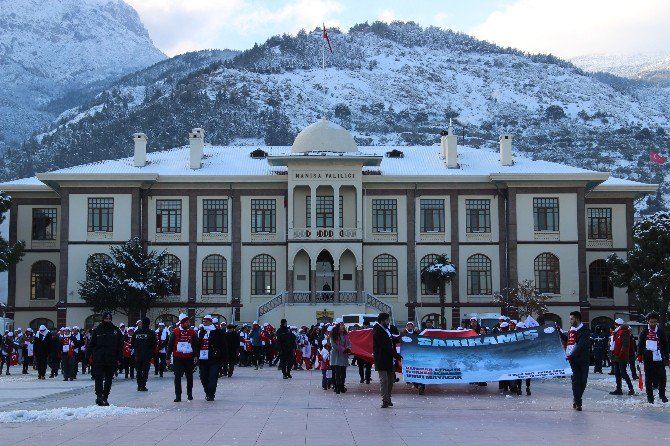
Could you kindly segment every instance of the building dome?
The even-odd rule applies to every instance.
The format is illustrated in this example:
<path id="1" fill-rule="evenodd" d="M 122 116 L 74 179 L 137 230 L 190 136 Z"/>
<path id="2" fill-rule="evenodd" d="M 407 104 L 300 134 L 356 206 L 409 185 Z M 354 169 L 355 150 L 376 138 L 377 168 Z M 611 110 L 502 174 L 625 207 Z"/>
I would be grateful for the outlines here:
<path id="1" fill-rule="evenodd" d="M 297 135 L 291 149 L 292 153 L 304 153 L 312 151 L 345 152 L 358 152 L 358 148 L 354 139 L 350 132 L 338 125 L 323 118 L 321 120 L 306 127 Z"/>

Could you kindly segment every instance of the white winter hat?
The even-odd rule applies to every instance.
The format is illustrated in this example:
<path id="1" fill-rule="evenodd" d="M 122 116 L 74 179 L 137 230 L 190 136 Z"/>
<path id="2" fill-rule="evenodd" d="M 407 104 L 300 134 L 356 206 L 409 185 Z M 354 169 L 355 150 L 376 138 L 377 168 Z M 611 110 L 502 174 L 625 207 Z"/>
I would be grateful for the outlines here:
<path id="1" fill-rule="evenodd" d="M 251 325 L 258 325 L 258 321 L 256 320 L 252 322 L 254 323 Z"/>
<path id="2" fill-rule="evenodd" d="M 212 316 L 208 314 L 209 315 L 205 315 L 203 318 L 203 320 L 208 319 L 213 321 L 213 317 Z"/>
<path id="3" fill-rule="evenodd" d="M 28 327 L 26 330 L 26 332 L 33 332 L 32 328 Z"/>
<path id="4" fill-rule="evenodd" d="M 71 331 L 71 328 L 68 326 L 67 326 L 63 328 L 63 331 Z"/>
<path id="5" fill-rule="evenodd" d="M 12 337 L 14 334 L 14 333 L 10 331 L 9 333 L 8 331 L 8 336 Z"/>
<path id="6" fill-rule="evenodd" d="M 76 325 L 75 325 L 71 328 L 74 330 L 79 330 L 80 328 Z"/>
<path id="7" fill-rule="evenodd" d="M 614 321 L 616 325 L 623 325 L 625 323 L 623 319 L 621 318 L 616 318 L 618 319 L 614 319 L 616 320 Z"/>
<path id="8" fill-rule="evenodd" d="M 510 323 L 517 325 L 518 323 L 518 321 L 516 320 L 511 320 Z"/>
<path id="9" fill-rule="evenodd" d="M 199 324 L 199 328 L 203 328 L 205 326 L 203 324 Z"/>
<path id="10" fill-rule="evenodd" d="M 498 319 L 499 321 L 503 321 L 506 320 L 506 317 L 501 315 Z"/>
<path id="11" fill-rule="evenodd" d="M 39 330 L 40 331 L 46 330 L 46 326 L 44 325 L 40 325 Z"/>
<path id="12" fill-rule="evenodd" d="M 22 330 L 20 327 L 16 329 L 17 332 L 21 332 Z"/>
<path id="13" fill-rule="evenodd" d="M 323 345 L 325 346 L 328 342 L 325 338 L 323 341 L 322 339 L 322 345 Z"/>
<path id="14" fill-rule="evenodd" d="M 181 313 L 179 315 L 179 324 L 180 324 L 186 320 L 190 319 L 189 318 L 189 316 L 187 314 Z"/>
<path id="15" fill-rule="evenodd" d="M 119 325 L 119 327 L 125 327 L 125 323 L 121 322 Z"/>
<path id="16" fill-rule="evenodd" d="M 473 321 L 473 320 L 476 321 L 478 320 L 476 316 L 473 316 L 468 320 Z"/>
<path id="17" fill-rule="evenodd" d="M 463 327 L 459 326 L 458 328 L 457 326 L 457 331 L 461 331 L 465 330 Z"/>
<path id="18" fill-rule="evenodd" d="M 328 326 L 327 330 L 328 332 L 332 332 L 333 328 L 333 326 Z"/>
<path id="19" fill-rule="evenodd" d="M 343 323 L 343 318 L 339 318 L 335 319 L 335 324 L 338 324 Z"/>
<path id="20" fill-rule="evenodd" d="M 510 325 L 506 322 L 502 322 L 500 325 L 501 328 L 504 328 L 509 326 Z"/>
<path id="21" fill-rule="evenodd" d="M 520 323 L 516 324 L 516 328 L 527 328 L 526 325 L 522 322 L 518 322 Z"/>
<path id="22" fill-rule="evenodd" d="M 164 328 L 165 324 L 164 322 L 163 322 L 159 322 L 158 326 L 163 326 Z"/>
<path id="23" fill-rule="evenodd" d="M 213 323 L 218 323 L 219 321 L 219 319 L 215 317 L 212 318 Z"/>

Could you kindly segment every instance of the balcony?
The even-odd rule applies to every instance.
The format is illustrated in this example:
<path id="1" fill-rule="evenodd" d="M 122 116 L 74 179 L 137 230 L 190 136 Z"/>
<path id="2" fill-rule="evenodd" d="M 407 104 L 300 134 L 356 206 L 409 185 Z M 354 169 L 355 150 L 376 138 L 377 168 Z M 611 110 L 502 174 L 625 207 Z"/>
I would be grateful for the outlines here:
<path id="1" fill-rule="evenodd" d="M 613 248 L 613 240 L 611 239 L 587 239 L 587 248 Z"/>
<path id="2" fill-rule="evenodd" d="M 319 240 L 323 241 L 336 240 L 354 240 L 361 239 L 361 231 L 357 228 L 293 228 L 291 235 L 291 240 Z"/>
<path id="3" fill-rule="evenodd" d="M 539 241 L 559 241 L 560 239 L 560 232 L 558 231 L 535 231 L 534 234 L 534 240 Z"/>
<path id="4" fill-rule="evenodd" d="M 371 242 L 398 242 L 398 232 L 372 232 L 369 238 Z"/>
<path id="5" fill-rule="evenodd" d="M 230 242 L 230 234 L 227 232 L 206 232 L 202 234 L 202 242 L 211 242 L 226 243 Z"/>
<path id="6" fill-rule="evenodd" d="M 434 231 L 436 232 L 420 232 L 419 237 L 419 241 L 421 242 L 446 243 L 446 236 L 445 232 L 440 232 Z"/>

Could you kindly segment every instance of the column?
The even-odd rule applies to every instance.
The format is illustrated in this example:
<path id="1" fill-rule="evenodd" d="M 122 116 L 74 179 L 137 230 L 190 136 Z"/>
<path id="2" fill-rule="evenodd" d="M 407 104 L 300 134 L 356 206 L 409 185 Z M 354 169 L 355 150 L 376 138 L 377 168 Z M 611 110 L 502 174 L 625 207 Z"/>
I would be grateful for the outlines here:
<path id="1" fill-rule="evenodd" d="M 333 274 L 334 272 L 333 281 L 333 289 L 334 297 L 333 301 L 335 302 L 339 302 L 340 282 L 340 274 L 339 265 L 335 264 L 337 265 L 334 265 L 334 269 Z"/>
<path id="2" fill-rule="evenodd" d="M 198 228 L 197 221 L 197 215 L 198 201 L 196 192 L 189 192 L 189 202 L 188 219 L 189 223 L 188 246 L 188 302 L 195 302 L 197 293 L 196 285 L 197 265 L 197 232 Z"/>
<path id="3" fill-rule="evenodd" d="M 458 266 L 459 260 L 459 223 L 458 200 L 458 196 L 457 192 L 452 192 L 450 195 L 450 210 L 451 216 L 450 220 L 451 224 L 451 261 Z M 451 282 L 452 300 L 451 304 L 452 308 L 451 317 L 452 318 L 451 325 L 460 324 L 460 290 L 459 281 L 460 271 L 465 270 L 462 267 L 453 278 Z M 448 322 L 445 326 L 449 327 Z"/>
<path id="4" fill-rule="evenodd" d="M 292 268 L 287 270 L 286 282 L 286 286 L 288 295 L 288 302 L 292 302 L 293 300 L 293 291 L 294 287 L 293 283 L 294 275 L 294 269 Z"/>
<path id="5" fill-rule="evenodd" d="M 310 302 L 315 302 L 316 300 L 316 269 L 312 269 L 311 265 L 310 268 Z"/>
<path id="6" fill-rule="evenodd" d="M 407 303 L 415 303 L 417 300 L 417 275 L 416 252 L 416 221 L 415 217 L 416 209 L 416 194 L 415 190 L 408 190 L 406 195 L 407 199 L 407 260 L 406 264 L 407 276 Z M 413 307 L 408 306 L 408 320 L 413 320 Z M 411 308 L 412 310 L 411 315 L 409 309 Z"/>
<path id="7" fill-rule="evenodd" d="M 333 208 L 334 218 L 334 231 L 335 239 L 340 238 L 339 235 L 340 224 L 339 221 L 339 205 L 340 201 L 339 196 L 340 185 L 334 185 L 333 188 L 333 202 L 334 210 Z"/>
<path id="8" fill-rule="evenodd" d="M 317 185 L 310 185 L 310 229 L 311 234 L 310 238 L 315 239 L 316 237 L 316 201 Z"/>
<path id="9" fill-rule="evenodd" d="M 294 191 L 295 185 L 289 185 L 287 200 L 287 204 L 288 234 L 288 238 L 291 239 L 293 238 L 294 220 L 294 212 L 293 205 L 294 195 Z"/>
<path id="10" fill-rule="evenodd" d="M 363 272 L 360 265 L 356 265 L 355 276 L 356 285 L 357 299 L 359 303 L 365 302 L 364 301 L 363 293 L 364 283 L 363 276 Z"/>
<path id="11" fill-rule="evenodd" d="M 585 199 L 585 193 L 583 188 L 577 188 L 577 222 L 578 242 L 577 246 L 578 250 L 578 275 L 579 281 L 578 286 L 580 309 L 583 321 L 588 324 L 590 322 L 589 311 L 590 305 L 588 299 L 587 273 L 586 256 L 586 222 Z"/>
<path id="12" fill-rule="evenodd" d="M 240 315 L 239 308 L 241 296 L 242 264 L 241 266 L 241 198 L 238 192 L 233 190 L 231 193 L 231 217 L 232 223 L 229 228 L 232 238 L 232 267 L 231 272 L 232 276 L 231 293 L 231 303 L 238 305 L 235 314 L 236 320 L 239 320 Z"/>
<path id="13" fill-rule="evenodd" d="M 355 187 L 356 193 L 356 225 L 357 231 L 359 235 L 359 238 L 363 238 L 363 224 L 362 226 L 363 218 L 362 187 Z"/>
<path id="14" fill-rule="evenodd" d="M 60 221 L 57 223 L 60 224 L 60 253 L 58 273 L 58 291 L 57 314 L 57 326 L 60 327 L 67 325 L 66 321 L 67 317 L 67 297 L 68 291 L 67 287 L 68 277 L 68 260 L 69 238 L 69 190 L 65 189 L 61 189 L 61 196 Z"/>

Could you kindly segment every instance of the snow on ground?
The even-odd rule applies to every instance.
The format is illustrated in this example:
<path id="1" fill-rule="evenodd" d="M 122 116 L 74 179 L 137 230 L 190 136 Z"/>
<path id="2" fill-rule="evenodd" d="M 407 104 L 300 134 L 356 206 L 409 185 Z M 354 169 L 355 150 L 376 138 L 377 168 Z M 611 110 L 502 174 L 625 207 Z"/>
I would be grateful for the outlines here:
<path id="1" fill-rule="evenodd" d="M 0 412 L 0 423 L 48 422 L 61 421 L 67 421 L 81 419 L 87 419 L 105 417 L 113 417 L 125 415 L 154 412 L 158 409 L 144 408 L 136 408 L 110 405 L 106 407 L 94 406 L 71 408 L 64 407 L 56 409 L 42 410 L 19 410 L 4 412 Z"/>

